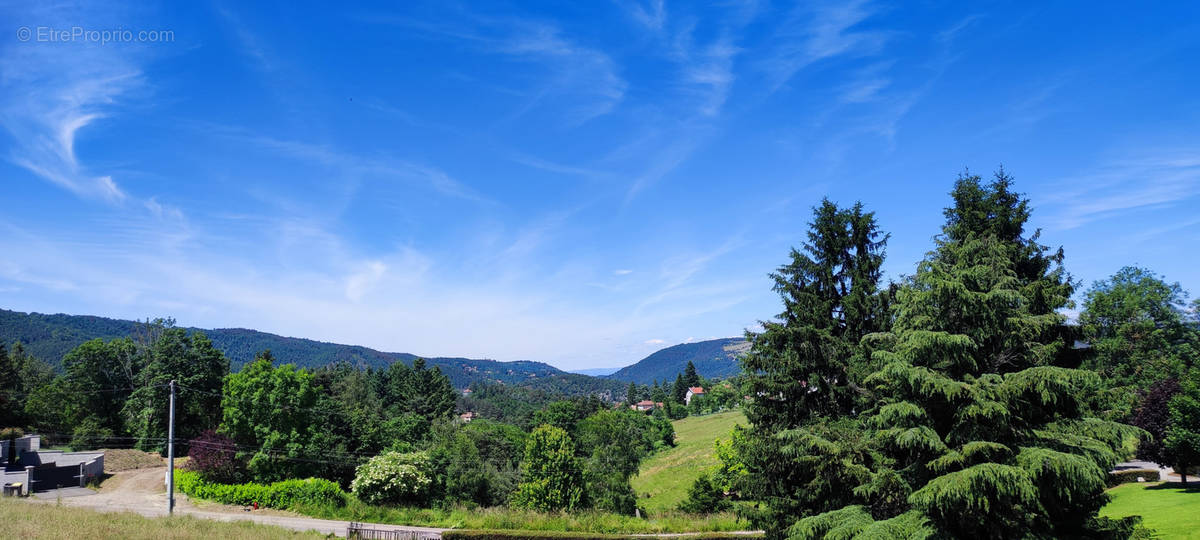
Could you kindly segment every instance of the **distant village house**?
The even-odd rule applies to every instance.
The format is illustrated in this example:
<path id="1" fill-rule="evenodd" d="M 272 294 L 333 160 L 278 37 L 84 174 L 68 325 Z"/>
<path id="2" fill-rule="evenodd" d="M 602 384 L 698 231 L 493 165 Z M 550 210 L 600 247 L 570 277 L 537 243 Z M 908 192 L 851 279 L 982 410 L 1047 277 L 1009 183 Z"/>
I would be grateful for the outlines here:
<path id="1" fill-rule="evenodd" d="M 695 396 L 700 395 L 704 395 L 705 391 L 703 387 L 689 387 L 685 395 L 685 403 L 690 405 L 691 399 Z"/>
<path id="2" fill-rule="evenodd" d="M 663 408 L 664 404 L 661 402 L 656 402 L 648 400 L 642 400 L 637 403 L 629 406 L 631 409 L 644 412 L 645 411 L 650 411 L 656 408 Z"/>

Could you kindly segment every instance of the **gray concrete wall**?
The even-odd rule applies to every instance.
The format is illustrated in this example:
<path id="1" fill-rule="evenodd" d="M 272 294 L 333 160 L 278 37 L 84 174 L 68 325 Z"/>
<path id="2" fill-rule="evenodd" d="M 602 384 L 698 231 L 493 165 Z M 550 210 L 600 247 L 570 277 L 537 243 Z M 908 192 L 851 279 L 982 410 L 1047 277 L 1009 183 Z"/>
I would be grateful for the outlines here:
<path id="1" fill-rule="evenodd" d="M 56 457 L 63 451 L 35 451 L 21 450 L 19 454 L 19 458 L 21 466 L 36 466 L 54 462 Z"/>
<path id="2" fill-rule="evenodd" d="M 69 478 L 71 485 L 85 486 L 88 477 L 100 476 L 103 472 L 103 452 L 66 452 L 54 450 L 36 452 L 24 452 L 21 456 L 21 462 L 30 472 L 30 483 L 38 483 L 36 487 L 40 490 L 45 489 L 51 481 L 54 485 L 65 484 Z"/>
<path id="3" fill-rule="evenodd" d="M 14 441 L 14 447 L 17 453 L 20 454 L 24 452 L 37 452 L 40 448 L 40 436 L 36 435 L 26 435 L 19 438 Z"/>
<path id="4" fill-rule="evenodd" d="M 20 457 L 21 465 L 35 465 L 33 466 L 52 464 L 59 466 L 75 466 L 81 463 L 88 462 L 99 459 L 102 463 L 103 457 L 103 453 L 99 452 L 66 452 L 58 450 L 46 450 L 48 451 L 28 452 L 23 452 Z"/>
<path id="5" fill-rule="evenodd" d="M 85 485 L 87 479 L 91 477 L 98 477 L 102 475 L 104 471 L 104 454 L 95 454 L 96 457 L 86 462 L 81 463 L 81 474 L 84 476 L 81 479 L 81 486 Z"/>
<path id="6" fill-rule="evenodd" d="M 74 466 L 83 463 L 99 460 L 102 462 L 103 458 L 103 453 L 95 452 L 55 452 L 52 456 L 50 452 L 38 452 L 42 455 L 41 462 L 46 463 L 52 462 L 59 466 Z"/>

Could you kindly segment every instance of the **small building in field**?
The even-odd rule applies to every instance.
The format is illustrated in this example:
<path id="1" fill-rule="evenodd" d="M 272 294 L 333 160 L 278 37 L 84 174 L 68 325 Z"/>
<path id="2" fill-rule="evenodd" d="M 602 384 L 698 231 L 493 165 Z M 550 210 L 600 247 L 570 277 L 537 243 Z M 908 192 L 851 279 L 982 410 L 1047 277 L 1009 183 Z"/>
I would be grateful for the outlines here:
<path id="1" fill-rule="evenodd" d="M 699 395 L 704 395 L 705 391 L 703 387 L 689 387 L 685 395 L 685 403 L 690 405 L 690 403 L 693 397 Z"/>
<path id="2" fill-rule="evenodd" d="M 464 423 L 468 423 L 477 418 L 478 416 L 475 412 L 468 411 L 459 415 L 459 420 Z"/>

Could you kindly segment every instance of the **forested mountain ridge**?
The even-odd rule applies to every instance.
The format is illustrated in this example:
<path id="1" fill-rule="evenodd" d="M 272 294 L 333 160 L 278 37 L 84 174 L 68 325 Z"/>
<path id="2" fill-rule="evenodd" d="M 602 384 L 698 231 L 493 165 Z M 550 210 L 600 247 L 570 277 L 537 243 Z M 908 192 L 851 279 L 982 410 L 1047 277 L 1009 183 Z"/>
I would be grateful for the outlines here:
<path id="1" fill-rule="evenodd" d="M 235 371 L 253 359 L 256 353 L 269 349 L 280 362 L 293 363 L 300 367 L 315 368 L 335 363 L 344 362 L 362 368 L 382 369 L 398 360 L 410 366 L 417 356 L 412 354 L 382 352 L 367 347 L 323 342 L 301 338 L 288 337 L 247 329 L 190 329 L 203 331 L 218 349 L 228 357 Z M 19 340 L 30 354 L 58 367 L 65 354 L 86 341 L 97 338 L 110 339 L 132 336 L 140 322 L 93 316 L 29 313 L 0 309 L 0 343 L 11 344 Z M 625 389 L 621 382 L 565 372 L 545 363 L 530 361 L 505 362 L 454 357 L 434 357 L 426 359 L 429 366 L 438 366 L 456 388 L 465 388 L 474 382 L 520 384 L 571 394 L 605 393 L 619 394 Z"/>
<path id="2" fill-rule="evenodd" d="M 694 364 L 698 373 L 705 378 L 722 378 L 738 374 L 741 369 L 738 359 L 748 348 L 746 339 L 739 337 L 680 344 L 662 349 L 648 356 L 635 364 L 625 367 L 605 378 L 641 384 L 649 384 L 655 381 L 671 380 L 684 371 L 689 360 Z"/>

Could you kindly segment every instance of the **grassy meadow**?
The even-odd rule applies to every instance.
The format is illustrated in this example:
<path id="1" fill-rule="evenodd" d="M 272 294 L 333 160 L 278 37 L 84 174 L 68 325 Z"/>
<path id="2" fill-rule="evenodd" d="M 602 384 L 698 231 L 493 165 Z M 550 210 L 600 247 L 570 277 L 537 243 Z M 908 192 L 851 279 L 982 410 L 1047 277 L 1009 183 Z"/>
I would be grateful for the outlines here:
<path id="1" fill-rule="evenodd" d="M 747 419 L 741 410 L 735 410 L 710 415 L 686 418 L 673 422 L 676 433 L 676 447 L 658 453 L 642 461 L 638 475 L 631 479 L 632 486 L 639 499 L 639 504 L 654 516 L 673 509 L 686 498 L 688 490 L 697 477 L 717 464 L 714 452 L 714 441 L 719 438 L 728 438 L 731 431 L 736 424 L 747 425 Z"/>
<path id="2" fill-rule="evenodd" d="M 101 538 L 143 539 L 148 540 L 171 539 L 219 538 L 226 540 L 243 539 L 317 539 L 326 537 L 316 532 L 301 533 L 282 528 L 246 522 L 223 522 L 182 516 L 167 518 L 149 518 L 131 513 L 104 513 L 73 507 L 62 507 L 50 504 L 34 503 L 0 497 L 0 536 L 7 538 L 60 538 L 64 539 Z"/>
<path id="3" fill-rule="evenodd" d="M 656 514 L 649 519 L 645 519 L 593 510 L 548 513 L 504 507 L 484 508 L 425 508 L 366 505 L 352 496 L 345 507 L 319 506 L 298 506 L 291 509 L 305 515 L 325 519 L 431 527 L 466 529 L 543 531 L 640 534 L 737 531 L 749 528 L 748 523 L 738 519 L 732 512 L 700 516 L 671 512 Z"/>
<path id="4" fill-rule="evenodd" d="M 1200 486 L 1194 485 L 1185 489 L 1177 483 L 1128 483 L 1113 488 L 1107 491 L 1113 500 L 1100 511 L 1101 516 L 1119 518 L 1137 514 L 1143 517 L 1142 525 L 1153 530 L 1159 538 L 1170 539 L 1200 539 Z"/>

